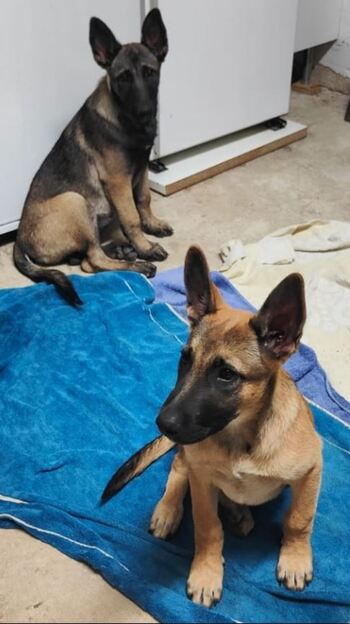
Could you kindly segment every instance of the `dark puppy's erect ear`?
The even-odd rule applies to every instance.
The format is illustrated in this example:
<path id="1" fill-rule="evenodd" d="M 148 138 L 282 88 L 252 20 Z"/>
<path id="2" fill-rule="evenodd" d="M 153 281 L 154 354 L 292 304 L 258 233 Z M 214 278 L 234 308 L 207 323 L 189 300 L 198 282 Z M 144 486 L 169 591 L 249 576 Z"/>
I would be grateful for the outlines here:
<path id="1" fill-rule="evenodd" d="M 158 8 L 153 8 L 148 14 L 143 22 L 142 31 L 141 43 L 151 51 L 161 64 L 164 60 L 168 51 L 168 42 L 166 29 L 162 20 L 161 14 Z"/>
<path id="2" fill-rule="evenodd" d="M 98 18 L 92 17 L 90 21 L 89 41 L 92 49 L 95 60 L 99 65 L 105 69 L 109 67 L 121 48 L 122 47 L 106 24 Z"/>
<path id="3" fill-rule="evenodd" d="M 225 304 L 217 288 L 212 282 L 210 278 L 209 268 L 204 254 L 200 248 L 196 246 L 191 246 L 188 251 L 185 259 L 184 278 L 187 295 L 187 311 L 189 320 L 193 326 L 198 324 L 205 315 L 216 312 L 218 308 Z"/>
<path id="4" fill-rule="evenodd" d="M 256 333 L 260 343 L 270 356 L 277 359 L 287 359 L 290 355 L 296 351 L 300 341 L 304 324 L 306 319 L 306 310 L 303 277 L 297 272 L 286 277 L 270 294 L 257 315 L 252 318 L 250 322 Z"/>

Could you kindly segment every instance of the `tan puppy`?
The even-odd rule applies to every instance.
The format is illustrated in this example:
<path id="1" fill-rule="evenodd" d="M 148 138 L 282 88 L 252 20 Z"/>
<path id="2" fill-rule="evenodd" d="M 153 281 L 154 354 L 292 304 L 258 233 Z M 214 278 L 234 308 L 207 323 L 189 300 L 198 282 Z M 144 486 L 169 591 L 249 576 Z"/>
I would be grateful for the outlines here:
<path id="1" fill-rule="evenodd" d="M 277 579 L 291 590 L 301 590 L 312 580 L 313 572 L 310 538 L 320 485 L 322 462 L 320 439 L 314 428 L 311 412 L 292 380 L 282 367 L 282 363 L 297 349 L 305 320 L 304 287 L 302 277 L 297 274 L 290 275 L 275 288 L 257 314 L 233 309 L 225 303 L 216 287 L 211 283 L 207 263 L 200 249 L 192 246 L 186 256 L 185 277 L 191 333 L 180 360 L 177 384 L 162 408 L 156 423 L 164 435 L 132 458 L 112 479 L 104 492 L 104 501 L 172 446 L 172 442 L 181 446 L 174 460 L 164 495 L 156 507 L 151 522 L 151 530 L 156 537 L 165 539 L 177 529 L 182 518 L 183 500 L 189 483 L 191 493 L 195 532 L 195 553 L 187 585 L 188 594 L 194 602 L 209 607 L 221 598 L 223 577 L 223 530 L 218 514 L 219 501 L 228 511 L 235 531 L 245 536 L 254 527 L 249 505 L 259 505 L 276 497 L 287 484 L 292 488 L 292 504 L 284 520 L 282 545 L 277 566 Z"/>

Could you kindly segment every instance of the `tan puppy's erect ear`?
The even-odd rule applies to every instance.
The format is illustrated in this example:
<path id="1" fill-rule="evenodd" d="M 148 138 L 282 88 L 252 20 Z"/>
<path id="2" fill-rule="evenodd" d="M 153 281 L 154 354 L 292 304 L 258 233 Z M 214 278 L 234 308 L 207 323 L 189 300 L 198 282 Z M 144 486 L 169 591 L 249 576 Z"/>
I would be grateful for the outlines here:
<path id="1" fill-rule="evenodd" d="M 185 261 L 184 278 L 187 295 L 187 311 L 189 320 L 193 326 L 198 324 L 205 315 L 214 313 L 225 304 L 218 289 L 212 282 L 210 278 L 209 268 L 204 254 L 200 248 L 196 246 L 191 246 L 187 253 Z"/>
<path id="2" fill-rule="evenodd" d="M 285 360 L 297 350 L 302 334 L 303 328 L 306 318 L 306 310 L 303 277 L 297 273 L 293 273 L 286 277 L 269 295 L 259 312 L 251 319 L 250 323 L 257 335 L 260 344 L 272 358 Z"/>

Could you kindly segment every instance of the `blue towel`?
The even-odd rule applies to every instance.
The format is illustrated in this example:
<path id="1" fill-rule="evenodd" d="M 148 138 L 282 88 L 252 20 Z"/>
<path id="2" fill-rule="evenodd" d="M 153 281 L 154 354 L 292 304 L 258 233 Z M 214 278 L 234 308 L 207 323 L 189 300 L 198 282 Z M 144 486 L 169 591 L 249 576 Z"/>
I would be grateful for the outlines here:
<path id="1" fill-rule="evenodd" d="M 299 352 L 289 359 L 286 365 L 286 369 L 296 382 L 300 391 L 312 402 L 340 418 L 346 422 L 350 423 L 350 403 L 332 387 L 325 372 L 320 365 L 313 350 L 305 345 L 301 345 Z M 186 299 L 182 267 L 158 273 L 152 281 L 155 291 L 156 300 L 165 302 L 171 305 L 182 317 L 186 318 Z M 254 311 L 253 307 L 225 277 L 220 272 L 212 272 L 212 280 L 220 289 L 226 301 L 233 307 Z"/>
<path id="2" fill-rule="evenodd" d="M 86 305 L 80 310 L 73 309 L 61 300 L 51 286 L 42 285 L 21 289 L 0 291 L 0 390 L 1 412 L 0 441 L 0 493 L 27 503 L 0 500 L 0 526 L 5 528 L 18 526 L 69 555 L 90 565 L 108 581 L 162 622 L 346 622 L 350 621 L 349 570 L 350 529 L 348 519 L 350 451 L 348 427 L 315 407 L 314 412 L 318 428 L 324 439 L 325 471 L 313 538 L 315 562 L 315 580 L 302 594 L 294 594 L 277 585 L 274 574 L 281 533 L 281 518 L 290 498 L 287 489 L 278 500 L 255 509 L 256 527 L 250 536 L 242 540 L 227 533 L 225 543 L 225 577 L 223 599 L 211 611 L 193 604 L 185 597 L 185 584 L 193 552 L 193 530 L 189 502 L 187 501 L 184 521 L 177 536 L 168 542 L 159 541 L 147 533 L 151 511 L 162 493 L 171 461 L 171 454 L 164 457 L 102 508 L 99 504 L 101 492 L 117 466 L 157 434 L 154 422 L 158 409 L 175 381 L 179 351 L 187 336 L 187 326 L 163 303 L 153 303 L 154 293 L 150 283 L 137 274 L 108 273 L 88 278 L 74 277 L 74 283 Z"/>

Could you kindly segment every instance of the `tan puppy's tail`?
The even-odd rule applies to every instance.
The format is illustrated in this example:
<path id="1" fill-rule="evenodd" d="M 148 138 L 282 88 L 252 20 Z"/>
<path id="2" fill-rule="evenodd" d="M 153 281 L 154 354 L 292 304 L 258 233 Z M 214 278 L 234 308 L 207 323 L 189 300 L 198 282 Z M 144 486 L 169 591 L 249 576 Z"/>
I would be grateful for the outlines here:
<path id="1" fill-rule="evenodd" d="M 80 306 L 82 302 L 70 281 L 66 275 L 60 271 L 55 269 L 47 269 L 39 267 L 33 263 L 23 249 L 20 243 L 16 241 L 13 255 L 15 264 L 18 270 L 28 277 L 37 282 L 43 281 L 54 284 L 59 292 L 67 302 L 74 306 Z"/>
<path id="2" fill-rule="evenodd" d="M 175 443 L 162 435 L 146 445 L 122 465 L 113 476 L 107 485 L 102 495 L 101 500 L 102 504 L 106 502 L 117 493 L 130 481 L 144 472 L 144 470 L 174 447 Z"/>

